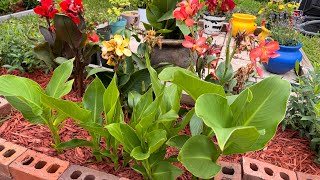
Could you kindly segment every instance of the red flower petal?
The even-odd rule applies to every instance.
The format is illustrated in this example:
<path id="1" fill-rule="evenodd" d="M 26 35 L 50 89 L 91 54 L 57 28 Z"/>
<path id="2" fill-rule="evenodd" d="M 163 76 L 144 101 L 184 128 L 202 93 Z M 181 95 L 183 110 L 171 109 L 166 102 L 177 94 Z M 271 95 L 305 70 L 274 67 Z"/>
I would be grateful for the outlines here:
<path id="1" fill-rule="evenodd" d="M 186 21 L 186 26 L 191 27 L 189 26 L 193 26 L 194 22 L 194 20 L 189 18 L 187 19 L 186 19 L 185 23 Z"/>
<path id="2" fill-rule="evenodd" d="M 186 40 L 182 42 L 182 45 L 186 48 L 190 48 L 188 49 L 193 48 L 194 44 L 190 41 Z"/>
<path id="3" fill-rule="evenodd" d="M 198 46 L 203 46 L 206 42 L 207 39 L 204 37 L 200 37 L 196 42 L 195 44 Z"/>

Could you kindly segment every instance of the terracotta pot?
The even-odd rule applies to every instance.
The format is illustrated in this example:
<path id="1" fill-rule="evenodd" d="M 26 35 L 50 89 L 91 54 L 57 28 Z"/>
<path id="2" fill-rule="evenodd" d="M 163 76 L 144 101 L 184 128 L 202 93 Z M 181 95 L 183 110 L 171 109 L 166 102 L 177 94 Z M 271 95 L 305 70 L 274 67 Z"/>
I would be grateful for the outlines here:
<path id="1" fill-rule="evenodd" d="M 123 13 L 122 12 L 122 17 L 127 20 L 127 27 L 129 28 L 133 26 L 139 26 L 140 20 L 140 16 L 138 12 L 139 11 L 127 11 Z"/>
<path id="2" fill-rule="evenodd" d="M 221 32 L 221 30 L 225 21 L 226 17 L 224 16 L 214 16 L 207 13 L 205 13 L 203 17 L 204 19 L 204 33 L 211 35 L 212 34 Z"/>
<path id="3" fill-rule="evenodd" d="M 162 39 L 162 49 L 160 49 L 157 45 L 153 50 L 153 51 L 151 55 L 151 61 L 152 65 L 156 65 L 160 63 L 166 62 L 185 68 L 189 67 L 190 63 L 190 55 L 189 57 L 190 52 L 188 48 L 183 47 L 182 44 L 183 40 L 166 39 Z"/>
<path id="4" fill-rule="evenodd" d="M 233 37 L 235 37 L 237 33 L 237 32 L 241 32 L 246 31 L 247 35 L 248 34 L 254 33 L 257 27 L 257 25 L 255 22 L 256 18 L 257 17 L 249 14 L 240 14 L 236 13 L 238 14 L 233 14 L 232 19 L 232 33 Z"/>

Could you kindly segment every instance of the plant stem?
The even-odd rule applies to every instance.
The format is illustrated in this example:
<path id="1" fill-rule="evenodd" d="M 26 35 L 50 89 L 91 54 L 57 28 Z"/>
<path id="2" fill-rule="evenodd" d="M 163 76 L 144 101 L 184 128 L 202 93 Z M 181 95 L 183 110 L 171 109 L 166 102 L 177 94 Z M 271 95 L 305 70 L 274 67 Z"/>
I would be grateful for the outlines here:
<path id="1" fill-rule="evenodd" d="M 143 166 L 144 166 L 147 173 L 147 178 L 150 180 L 152 180 L 152 175 L 150 174 L 152 174 L 150 166 L 148 159 L 147 159 L 143 161 Z"/>
<path id="2" fill-rule="evenodd" d="M 48 123 L 48 125 L 50 130 L 54 141 L 54 146 L 55 150 L 59 153 L 61 153 L 64 151 L 61 149 L 57 149 L 56 146 L 58 146 L 61 142 L 60 136 L 58 131 L 51 122 L 50 120 Z"/>

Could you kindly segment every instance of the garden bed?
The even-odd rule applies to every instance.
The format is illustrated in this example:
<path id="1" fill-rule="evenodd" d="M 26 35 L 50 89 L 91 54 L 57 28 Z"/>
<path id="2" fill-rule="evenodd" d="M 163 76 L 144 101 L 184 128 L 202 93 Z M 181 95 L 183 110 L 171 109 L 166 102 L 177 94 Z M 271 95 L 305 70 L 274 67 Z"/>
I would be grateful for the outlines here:
<path id="1" fill-rule="evenodd" d="M 49 130 L 45 126 L 32 124 L 26 121 L 19 112 L 14 111 L 7 116 L 11 118 L 4 122 L 0 128 L 0 137 L 9 141 L 39 152 L 68 161 L 72 163 L 84 166 L 113 174 L 120 177 L 126 177 L 132 179 L 142 179 L 142 176 L 137 173 L 129 167 L 120 168 L 116 171 L 113 169 L 114 165 L 110 162 L 103 162 L 99 163 L 91 162 L 92 158 L 92 151 L 88 148 L 78 148 L 65 150 L 63 154 L 58 154 L 51 146 L 52 139 Z M 278 127 L 278 132 L 268 145 L 267 147 L 262 150 L 245 154 L 222 157 L 222 161 L 235 162 L 239 162 L 242 156 L 248 157 L 273 164 L 291 170 L 304 172 L 309 174 L 320 175 L 320 166 L 314 162 L 315 153 L 310 150 L 309 145 L 309 140 L 304 138 L 300 138 L 298 132 L 289 130 L 283 131 Z M 60 130 L 62 141 L 66 141 L 75 138 L 88 138 L 89 136 L 88 132 L 76 125 L 73 120 L 69 119 L 64 127 Z M 47 85 L 52 73 L 46 74 L 37 70 L 36 72 L 23 74 L 23 76 L 34 80 L 39 83 L 43 88 Z M 74 91 L 64 97 L 66 99 L 74 101 L 81 101 L 81 100 Z M 167 149 L 167 156 L 178 153 L 173 149 Z M 191 179 L 191 174 L 186 173 L 179 179 Z M 0 71 L 0 75 L 8 74 L 6 70 L 2 68 Z M 183 133 L 189 134 L 189 130 L 187 127 Z M 14 70 L 13 74 L 18 75 L 22 75 Z"/>

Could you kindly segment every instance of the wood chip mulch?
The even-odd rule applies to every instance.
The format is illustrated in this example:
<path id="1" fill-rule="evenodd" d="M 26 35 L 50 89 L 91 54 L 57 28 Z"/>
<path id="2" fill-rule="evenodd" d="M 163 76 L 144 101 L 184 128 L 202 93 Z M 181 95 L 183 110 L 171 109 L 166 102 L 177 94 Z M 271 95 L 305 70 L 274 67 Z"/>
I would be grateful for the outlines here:
<path id="1" fill-rule="evenodd" d="M 0 128 L 0 137 L 9 141 L 39 152 L 68 161 L 72 163 L 84 166 L 113 174 L 120 177 L 124 177 L 132 179 L 142 179 L 142 176 L 137 173 L 129 167 L 121 167 L 116 171 L 115 171 L 111 162 L 106 162 L 96 163 L 92 162 L 92 151 L 88 148 L 83 148 L 67 149 L 61 154 L 57 154 L 51 146 L 52 137 L 48 129 L 42 125 L 34 125 L 27 122 L 19 112 L 14 111 L 7 116 L 11 118 L 4 122 Z M 221 160 L 231 162 L 240 162 L 241 157 L 245 156 L 288 169 L 315 175 L 320 175 L 320 165 L 314 162 L 315 156 L 316 158 L 315 152 L 311 151 L 309 145 L 310 141 L 307 139 L 299 137 L 298 132 L 290 130 L 283 131 L 279 128 L 276 135 L 268 145 L 262 150 L 239 155 L 233 155 L 221 158 Z M 90 139 L 89 135 L 87 131 L 77 126 L 73 120 L 67 119 L 65 126 L 59 131 L 63 142 L 75 138 Z M 39 83 L 44 89 L 53 73 L 45 74 L 39 70 L 32 73 L 26 73 L 22 74 L 16 71 L 9 74 L 12 74 L 22 76 L 32 79 Z M 72 92 L 66 96 L 65 99 L 75 101 L 82 101 L 75 92 Z M 190 173 L 185 173 L 179 178 L 184 180 L 192 178 L 191 177 Z M 178 153 L 174 148 L 168 148 L 168 156 Z M 4 68 L 0 68 L 0 75 L 8 74 Z M 189 129 L 185 129 L 184 133 L 189 134 Z M 182 168 L 180 164 L 174 164 L 181 168 Z"/>

